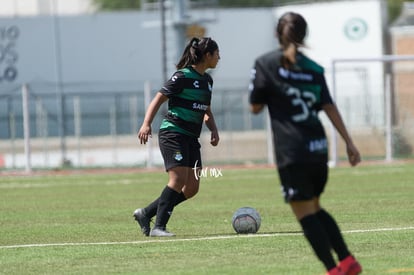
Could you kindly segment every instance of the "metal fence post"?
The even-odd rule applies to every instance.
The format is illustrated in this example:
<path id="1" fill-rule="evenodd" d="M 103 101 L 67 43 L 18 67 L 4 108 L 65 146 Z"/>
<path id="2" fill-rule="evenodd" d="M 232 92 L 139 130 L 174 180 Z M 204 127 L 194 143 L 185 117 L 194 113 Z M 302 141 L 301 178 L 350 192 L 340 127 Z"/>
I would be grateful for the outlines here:
<path id="1" fill-rule="evenodd" d="M 26 160 L 25 167 L 25 171 L 29 173 L 32 171 L 31 162 L 31 157 L 30 136 L 30 124 L 29 103 L 29 98 L 27 86 L 25 83 L 22 88 L 22 100 L 23 118 L 24 140 L 25 162 Z"/>

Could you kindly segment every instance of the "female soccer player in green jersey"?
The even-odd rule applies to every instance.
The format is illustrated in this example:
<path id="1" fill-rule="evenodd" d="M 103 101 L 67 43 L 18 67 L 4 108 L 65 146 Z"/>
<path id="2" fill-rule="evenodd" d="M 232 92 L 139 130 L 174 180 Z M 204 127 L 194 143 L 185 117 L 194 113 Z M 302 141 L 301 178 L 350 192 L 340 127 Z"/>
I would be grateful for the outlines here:
<path id="1" fill-rule="evenodd" d="M 140 226 L 142 231 L 146 236 L 163 237 L 175 236 L 166 230 L 166 226 L 175 206 L 180 203 L 194 196 L 199 190 L 200 178 L 195 176 L 202 167 L 199 138 L 203 122 L 211 132 L 211 145 L 217 146 L 219 141 L 219 135 L 212 111 L 210 107 L 212 93 L 213 79 L 205 70 L 215 68 L 220 58 L 218 44 L 210 38 L 205 37 L 201 39 L 193 38 L 185 48 L 182 56 L 177 65 L 177 70 L 156 95 L 148 107 L 143 123 L 138 133 L 140 143 L 145 145 L 151 135 L 151 124 L 155 115 L 162 104 L 168 100 L 168 111 L 160 127 L 158 135 L 160 148 L 169 177 L 168 183 L 161 193 L 160 197 L 156 199 L 146 207 L 135 210 L 133 215 Z M 150 219 L 156 215 L 155 227 L 150 230 Z"/>
<path id="2" fill-rule="evenodd" d="M 307 23 L 303 17 L 296 13 L 288 12 L 279 19 L 276 32 L 280 48 L 257 58 L 252 73 L 252 79 L 250 87 L 250 97 L 251 109 L 252 113 L 258 113 L 267 105 L 273 132 L 277 165 L 284 197 L 302 227 L 304 234 L 317 256 L 326 268 L 328 275 L 352 275 L 359 274 L 362 270 L 361 266 L 350 253 L 334 218 L 325 210 L 321 206 L 319 200 L 327 182 L 328 172 L 328 144 L 324 129 L 318 117 L 318 111 L 324 111 L 346 143 L 347 152 L 350 164 L 355 167 L 360 161 L 360 155 L 345 127 L 340 114 L 329 93 L 324 76 L 324 71 L 322 67 L 299 51 L 299 47 L 303 46 L 307 31 Z M 331 248 L 335 251 L 339 259 L 338 266 L 331 252 Z"/>

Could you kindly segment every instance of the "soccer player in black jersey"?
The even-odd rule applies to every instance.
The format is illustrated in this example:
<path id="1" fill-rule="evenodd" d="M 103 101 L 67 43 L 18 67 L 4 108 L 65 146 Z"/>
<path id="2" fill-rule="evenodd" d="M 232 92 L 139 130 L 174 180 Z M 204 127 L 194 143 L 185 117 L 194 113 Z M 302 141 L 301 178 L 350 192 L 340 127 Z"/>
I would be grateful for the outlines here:
<path id="1" fill-rule="evenodd" d="M 274 140 L 277 165 L 285 201 L 289 204 L 314 252 L 327 269 L 327 275 L 339 274 L 354 275 L 362 272 L 361 266 L 350 253 L 335 220 L 326 210 L 321 207 L 319 200 L 327 182 L 328 172 L 328 147 L 327 138 L 323 127 L 318 117 L 318 112 L 323 110 L 331 121 L 345 142 L 349 161 L 353 167 L 360 162 L 360 154 L 347 131 L 340 114 L 329 93 L 324 75 L 324 69 L 315 62 L 303 54 L 299 49 L 304 43 L 307 31 L 307 23 L 301 15 L 291 12 L 287 12 L 279 19 L 276 29 L 276 34 L 281 48 L 258 57 L 254 65 L 250 87 L 250 97 L 251 109 L 252 113 L 258 113 L 267 105 L 270 117 Z M 335 251 L 339 259 L 338 266 L 331 252 L 331 248 Z"/>
<path id="2" fill-rule="evenodd" d="M 151 135 L 151 124 L 155 115 L 162 104 L 168 100 L 168 111 L 161 124 L 158 136 L 160 149 L 164 160 L 165 168 L 169 176 L 168 184 L 161 193 L 160 197 L 156 199 L 146 207 L 135 210 L 133 215 L 140 226 L 142 231 L 146 236 L 163 237 L 175 236 L 166 230 L 166 226 L 175 206 L 180 203 L 194 196 L 199 190 L 200 178 L 194 175 L 202 168 L 199 138 L 203 122 L 211 132 L 210 144 L 217 147 L 219 140 L 219 135 L 212 111 L 210 107 L 212 93 L 213 79 L 205 70 L 215 68 L 220 58 L 218 44 L 209 37 L 199 39 L 194 37 L 185 48 L 182 56 L 177 66 L 177 70 L 156 95 L 148 107 L 143 123 L 138 133 L 140 143 L 145 145 Z M 155 227 L 150 230 L 150 219 L 156 215 Z"/>

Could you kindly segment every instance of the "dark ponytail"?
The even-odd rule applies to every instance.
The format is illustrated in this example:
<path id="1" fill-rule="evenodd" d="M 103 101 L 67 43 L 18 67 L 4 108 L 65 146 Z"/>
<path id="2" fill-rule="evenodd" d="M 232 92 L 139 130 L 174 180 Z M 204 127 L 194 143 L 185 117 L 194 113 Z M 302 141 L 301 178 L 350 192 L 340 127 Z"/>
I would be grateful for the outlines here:
<path id="1" fill-rule="evenodd" d="M 197 64 L 203 61 L 205 54 L 209 53 L 213 54 L 218 48 L 217 43 L 209 37 L 205 37 L 201 39 L 193 37 L 186 46 L 182 55 L 176 67 L 177 69 L 181 69 L 189 66 Z"/>
<path id="2" fill-rule="evenodd" d="M 303 17 L 299 14 L 292 12 L 288 12 L 281 16 L 281 17 L 276 28 L 277 35 L 280 45 L 283 50 L 283 56 L 281 61 L 283 67 L 288 68 L 295 64 L 296 60 L 297 48 L 304 45 L 304 40 L 306 36 L 307 32 L 307 23 Z"/>

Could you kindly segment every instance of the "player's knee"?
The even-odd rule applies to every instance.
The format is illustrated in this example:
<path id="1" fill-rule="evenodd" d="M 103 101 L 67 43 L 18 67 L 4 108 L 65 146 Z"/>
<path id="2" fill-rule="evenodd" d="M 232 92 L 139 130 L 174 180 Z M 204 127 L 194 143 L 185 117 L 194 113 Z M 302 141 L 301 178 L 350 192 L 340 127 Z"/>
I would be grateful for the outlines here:
<path id="1" fill-rule="evenodd" d="M 199 187 L 198 185 L 190 186 L 186 185 L 184 189 L 183 187 L 183 192 L 186 198 L 188 199 L 195 196 L 198 192 L 199 191 Z"/>

